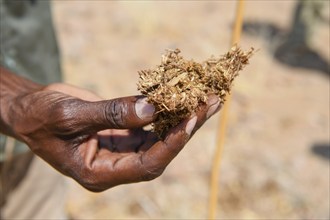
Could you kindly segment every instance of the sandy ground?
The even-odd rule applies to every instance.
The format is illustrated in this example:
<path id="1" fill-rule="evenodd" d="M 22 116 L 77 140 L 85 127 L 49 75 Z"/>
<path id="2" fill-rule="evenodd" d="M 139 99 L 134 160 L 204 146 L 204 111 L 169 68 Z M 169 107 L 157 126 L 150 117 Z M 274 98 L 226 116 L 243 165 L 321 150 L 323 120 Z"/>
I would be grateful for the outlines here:
<path id="1" fill-rule="evenodd" d="M 229 122 L 219 181 L 219 201 L 217 217 L 225 219 L 329 219 L 329 195 L 329 73 L 323 73 L 316 69 L 292 67 L 275 60 L 271 52 L 275 42 L 262 30 L 256 34 L 243 33 L 240 45 L 246 50 L 252 46 L 260 50 L 235 83 L 229 118 Z M 137 71 L 155 66 L 160 63 L 160 57 L 166 48 L 180 48 L 185 57 L 200 61 L 214 55 L 223 54 L 228 50 L 235 11 L 235 1 L 172 1 L 168 2 L 74 1 L 53 1 L 53 10 L 62 56 L 62 61 L 66 82 L 92 90 L 105 98 L 112 98 L 137 94 L 136 83 L 138 79 Z M 207 217 L 210 169 L 215 149 L 219 114 L 206 123 L 178 156 L 168 167 L 161 177 L 151 182 L 120 186 L 98 194 L 88 192 L 72 181 L 68 180 L 69 188 L 68 210 L 73 219 L 103 219 L 142 218 L 203 219 Z M 296 5 L 296 1 L 247 1 L 245 7 L 244 20 L 249 22 L 271 23 L 284 32 L 289 32 L 294 9 Z M 328 64 L 330 59 L 329 44 L 329 23 L 320 23 L 314 28 L 311 46 Z M 322 12 L 329 18 L 329 5 L 325 4 Z"/>

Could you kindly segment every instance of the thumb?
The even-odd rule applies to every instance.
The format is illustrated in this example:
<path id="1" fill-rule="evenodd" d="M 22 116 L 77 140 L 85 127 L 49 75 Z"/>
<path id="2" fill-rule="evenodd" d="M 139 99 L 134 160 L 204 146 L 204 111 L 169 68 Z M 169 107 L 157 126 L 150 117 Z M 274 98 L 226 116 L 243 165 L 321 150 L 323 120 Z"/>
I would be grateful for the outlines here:
<path id="1" fill-rule="evenodd" d="M 128 97 L 125 97 L 95 102 L 86 102 L 84 111 L 79 111 L 77 112 L 79 116 L 77 118 L 85 125 L 83 126 L 96 131 L 107 129 L 129 129 L 142 127 L 151 123 L 155 118 L 155 107 L 147 102 L 146 98 L 142 96 L 132 96 Z"/>

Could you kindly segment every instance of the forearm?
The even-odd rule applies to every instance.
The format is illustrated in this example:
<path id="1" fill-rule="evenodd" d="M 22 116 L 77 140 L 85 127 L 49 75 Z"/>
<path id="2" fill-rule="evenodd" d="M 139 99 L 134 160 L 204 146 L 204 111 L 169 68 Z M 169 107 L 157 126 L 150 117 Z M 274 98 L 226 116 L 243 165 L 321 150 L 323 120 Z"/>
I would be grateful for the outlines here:
<path id="1" fill-rule="evenodd" d="M 13 128 L 13 119 L 18 116 L 15 115 L 15 111 L 12 111 L 18 103 L 17 102 L 18 98 L 27 94 L 33 91 L 40 89 L 42 86 L 29 80 L 19 76 L 15 74 L 1 66 L 0 67 L 0 133 L 1 133 L 17 138 L 17 137 Z"/>

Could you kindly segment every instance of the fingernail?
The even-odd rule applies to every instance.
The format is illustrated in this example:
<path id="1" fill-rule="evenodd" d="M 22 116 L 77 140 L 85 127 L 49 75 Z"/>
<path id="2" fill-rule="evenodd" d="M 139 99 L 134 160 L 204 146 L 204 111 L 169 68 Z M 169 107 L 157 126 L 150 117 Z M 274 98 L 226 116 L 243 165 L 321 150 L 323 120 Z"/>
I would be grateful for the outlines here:
<path id="1" fill-rule="evenodd" d="M 215 113 L 219 110 L 220 100 L 219 98 L 212 98 L 212 100 L 208 100 L 211 102 L 209 104 L 210 106 L 207 112 L 207 118 L 209 118 Z"/>
<path id="2" fill-rule="evenodd" d="M 189 120 L 186 126 L 185 130 L 188 135 L 192 135 L 191 134 L 196 124 L 197 120 L 197 116 L 195 116 Z"/>
<path id="3" fill-rule="evenodd" d="M 147 102 L 147 98 L 141 98 L 136 101 L 135 108 L 136 115 L 141 119 L 148 119 L 152 117 L 155 111 L 155 107 Z"/>

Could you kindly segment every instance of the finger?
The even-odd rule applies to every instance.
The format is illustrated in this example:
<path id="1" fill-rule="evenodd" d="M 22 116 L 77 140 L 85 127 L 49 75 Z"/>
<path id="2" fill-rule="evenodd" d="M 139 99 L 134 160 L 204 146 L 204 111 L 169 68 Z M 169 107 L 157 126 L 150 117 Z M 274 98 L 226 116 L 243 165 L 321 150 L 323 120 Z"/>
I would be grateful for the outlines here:
<path id="1" fill-rule="evenodd" d="M 81 149 L 85 151 L 84 164 L 90 169 L 94 160 L 96 154 L 98 149 L 98 140 L 97 135 L 94 135 L 86 142 L 85 149 Z"/>
<path id="2" fill-rule="evenodd" d="M 93 102 L 87 102 L 76 110 L 76 114 L 75 116 L 77 123 L 82 124 L 87 129 L 89 133 L 106 129 L 129 129 L 142 127 L 149 124 L 153 121 L 155 117 L 154 113 L 155 109 L 153 105 L 149 104 L 143 96 L 129 96 L 131 97 L 126 97 L 103 101 Z"/>
<path id="3" fill-rule="evenodd" d="M 187 119 L 179 125 L 172 129 L 170 131 L 165 141 L 159 141 L 144 153 L 134 153 L 126 154 L 112 153 L 108 151 L 104 151 L 100 150 L 98 157 L 94 162 L 95 177 L 98 181 L 97 184 L 100 190 L 123 184 L 150 180 L 159 176 L 168 164 L 177 154 L 183 147 L 188 140 L 198 118 L 195 115 L 191 120 Z"/>
<path id="4" fill-rule="evenodd" d="M 197 130 L 204 124 L 206 120 L 219 111 L 221 107 L 220 100 L 217 95 L 210 95 L 208 99 L 206 104 L 203 106 L 194 114 L 191 117 L 170 130 L 163 141 L 159 141 L 146 152 L 142 156 L 142 174 L 146 175 L 150 174 L 152 178 L 154 175 L 160 175 L 161 173 L 166 167 L 177 155 L 183 148 L 188 141 Z"/>
<path id="5" fill-rule="evenodd" d="M 222 105 L 218 96 L 213 94 L 211 95 L 209 95 L 206 103 L 200 107 L 196 113 L 196 114 L 198 118 L 196 125 L 192 133 L 194 134 L 204 123 L 221 109 Z"/>
<path id="6" fill-rule="evenodd" d="M 123 181 L 130 182 L 134 182 L 145 181 L 153 179 L 161 175 L 164 170 L 167 166 L 175 157 L 182 149 L 189 139 L 197 120 L 197 116 L 193 116 L 192 118 L 186 120 L 170 130 L 167 135 L 164 141 L 159 141 L 155 144 L 148 150 L 141 154 L 137 154 L 135 158 L 131 158 L 130 160 L 123 160 L 118 163 L 116 168 L 121 170 Z"/>
<path id="7" fill-rule="evenodd" d="M 125 155 L 113 154 L 110 156 L 109 152 L 105 152 L 109 156 L 104 156 L 102 160 L 96 161 L 98 165 L 94 167 L 99 169 L 98 176 L 100 176 L 99 181 L 99 186 L 103 189 L 109 188 L 121 184 L 150 180 L 160 176 L 167 166 L 177 155 L 181 151 L 192 135 L 206 120 L 219 110 L 220 106 L 218 98 L 212 96 L 204 107 L 203 105 L 200 110 L 196 114 L 180 123 L 180 124 L 170 130 L 167 134 L 164 141 L 159 141 L 156 143 L 144 153 L 130 154 Z"/>
<path id="8" fill-rule="evenodd" d="M 156 143 L 160 140 L 157 134 L 153 132 L 149 131 L 143 131 L 146 132 L 145 138 L 145 142 L 140 146 L 138 147 L 140 148 L 136 149 L 136 152 L 138 152 L 142 153 L 147 151 L 148 150 Z"/>
<path id="9" fill-rule="evenodd" d="M 170 130 L 163 141 L 159 141 L 144 153 L 135 155 L 135 158 L 130 157 L 122 158 L 115 164 L 114 170 L 120 170 L 120 175 L 116 182 L 121 184 L 124 183 L 134 182 L 150 180 L 159 176 L 167 166 L 177 155 L 180 152 L 196 130 L 210 117 L 220 109 L 220 101 L 218 97 L 211 95 L 204 107 L 203 105 L 197 113 Z"/>
<path id="10" fill-rule="evenodd" d="M 151 148 L 146 152 L 143 159 L 147 167 L 151 167 L 156 166 L 163 167 L 165 168 L 172 160 L 182 149 L 186 143 L 187 143 L 194 128 L 198 119 L 196 115 L 194 115 L 189 119 L 187 119 L 174 128 L 170 129 L 165 138 L 164 141 L 159 141 Z"/>

